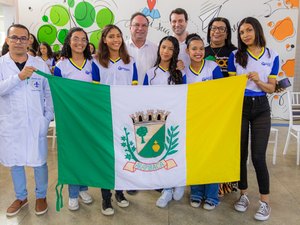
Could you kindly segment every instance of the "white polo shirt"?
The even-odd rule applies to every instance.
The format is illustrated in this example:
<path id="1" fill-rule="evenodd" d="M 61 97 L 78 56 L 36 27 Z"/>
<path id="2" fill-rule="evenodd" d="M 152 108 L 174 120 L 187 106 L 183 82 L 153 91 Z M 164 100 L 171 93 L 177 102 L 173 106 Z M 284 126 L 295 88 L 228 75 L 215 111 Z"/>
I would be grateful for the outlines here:
<path id="1" fill-rule="evenodd" d="M 128 64 L 125 64 L 121 58 L 118 58 L 118 59 L 114 61 L 110 59 L 109 63 L 108 68 L 103 67 L 98 61 L 98 60 L 94 58 L 94 62 L 96 66 L 96 67 L 93 68 L 93 81 L 94 83 L 98 83 L 110 85 L 137 85 L 138 75 L 135 62 L 134 61 L 132 57 L 131 60 Z"/>
<path id="2" fill-rule="evenodd" d="M 145 44 L 140 48 L 136 47 L 131 38 L 125 42 L 129 55 L 133 57 L 136 63 L 138 74 L 138 83 L 142 85 L 147 71 L 148 70 L 153 67 L 157 58 L 157 56 L 158 46 L 148 40 L 146 40 Z"/>
<path id="3" fill-rule="evenodd" d="M 185 68 L 186 79 L 187 83 L 201 82 L 214 79 L 223 78 L 223 75 L 220 68 L 216 62 L 208 60 L 203 60 L 199 71 L 194 71 L 191 67 L 191 66 Z"/>
<path id="4" fill-rule="evenodd" d="M 248 58 L 248 62 L 246 68 L 244 68 L 236 62 L 235 55 L 237 50 L 233 51 L 230 56 L 228 62 L 228 71 L 229 75 L 237 75 L 246 74 L 254 71 L 259 74 L 259 79 L 264 82 L 268 82 L 268 78 L 276 78 L 279 70 L 279 57 L 277 53 L 272 50 L 264 47 L 260 55 L 256 57 L 249 51 L 247 49 Z M 258 87 L 254 81 L 248 80 L 245 92 L 245 96 L 262 96 L 267 94 Z"/>
<path id="5" fill-rule="evenodd" d="M 81 67 L 78 66 L 70 59 L 67 58 L 63 60 L 58 62 L 54 70 L 54 76 L 57 76 L 70 79 L 84 81 L 88 82 L 92 82 L 92 64 L 95 63 L 91 60 L 85 60 L 85 61 Z"/>

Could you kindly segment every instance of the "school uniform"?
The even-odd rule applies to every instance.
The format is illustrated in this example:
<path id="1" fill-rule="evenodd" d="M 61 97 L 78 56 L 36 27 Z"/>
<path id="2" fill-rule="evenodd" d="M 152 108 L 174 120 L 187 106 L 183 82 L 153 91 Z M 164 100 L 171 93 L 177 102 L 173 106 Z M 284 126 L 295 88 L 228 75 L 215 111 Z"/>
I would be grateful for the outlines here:
<path id="1" fill-rule="evenodd" d="M 247 162 L 248 152 L 249 130 L 251 130 L 251 151 L 252 161 L 257 173 L 259 189 L 260 194 L 269 194 L 269 175 L 266 163 L 266 152 L 271 125 L 269 102 L 265 92 L 251 80 L 248 79 L 244 96 L 242 120 L 241 141 L 241 171 L 240 175 L 241 179 L 238 183 L 238 188 L 244 190 L 248 188 L 247 177 Z M 229 75 L 237 75 L 246 74 L 250 72 L 257 72 L 261 81 L 267 83 L 269 78 L 276 78 L 279 68 L 279 57 L 277 53 L 267 48 L 263 48 L 261 53 L 256 58 L 249 50 L 245 53 L 248 55 L 248 62 L 246 68 L 244 68 L 236 62 L 235 56 L 237 51 L 233 51 L 229 57 L 228 68 Z"/>
<path id="2" fill-rule="evenodd" d="M 219 66 L 214 61 L 204 60 L 203 60 L 199 71 L 196 71 L 191 68 L 191 66 L 187 67 L 185 70 L 185 72 L 187 83 L 203 82 L 204 81 L 216 79 L 223 78 L 223 75 Z"/>
<path id="3" fill-rule="evenodd" d="M 169 71 L 165 69 L 160 66 L 156 67 L 154 67 L 148 70 L 145 76 L 144 80 L 143 85 L 168 85 L 168 80 L 170 76 L 170 75 Z M 185 75 L 184 71 L 181 71 L 183 76 L 183 84 L 187 83 L 186 82 Z"/>
<path id="4" fill-rule="evenodd" d="M 128 64 L 125 64 L 121 58 L 119 58 L 114 61 L 110 59 L 109 62 L 108 68 L 103 67 L 95 58 L 94 61 L 95 65 L 96 63 L 96 67 L 93 67 L 95 72 L 93 75 L 93 82 L 98 83 L 110 85 L 134 85 L 138 84 L 138 74 L 135 62 L 134 61 L 132 57 L 131 60 Z"/>

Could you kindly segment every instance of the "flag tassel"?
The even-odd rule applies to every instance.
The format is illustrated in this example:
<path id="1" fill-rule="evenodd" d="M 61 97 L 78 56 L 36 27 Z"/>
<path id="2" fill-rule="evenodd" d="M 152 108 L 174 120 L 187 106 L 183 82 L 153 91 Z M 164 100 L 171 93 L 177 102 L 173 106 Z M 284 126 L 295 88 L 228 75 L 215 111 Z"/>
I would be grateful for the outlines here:
<path id="1" fill-rule="evenodd" d="M 59 212 L 62 207 L 63 209 L 63 195 L 62 197 L 63 184 L 59 184 L 59 182 L 56 186 L 56 211 Z M 60 190 L 58 190 L 59 188 L 60 185 Z"/>

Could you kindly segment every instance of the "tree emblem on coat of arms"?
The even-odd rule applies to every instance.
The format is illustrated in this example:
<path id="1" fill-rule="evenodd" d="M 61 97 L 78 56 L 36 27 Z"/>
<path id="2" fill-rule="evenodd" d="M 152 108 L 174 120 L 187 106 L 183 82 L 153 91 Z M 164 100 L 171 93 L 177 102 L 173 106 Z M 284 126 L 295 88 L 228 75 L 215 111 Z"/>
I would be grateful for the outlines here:
<path id="1" fill-rule="evenodd" d="M 135 140 L 136 141 L 130 140 L 130 133 L 126 127 L 124 127 L 124 131 L 125 135 L 121 137 L 121 144 L 125 152 L 125 157 L 128 161 L 123 169 L 132 172 L 137 170 L 148 171 L 152 171 L 162 169 L 170 169 L 176 167 L 177 165 L 174 159 L 170 159 L 170 156 L 178 152 L 177 148 L 179 139 L 178 137 L 179 133 L 179 126 L 171 126 L 166 129 L 166 122 L 170 112 L 163 110 L 148 110 L 146 113 L 142 112 L 137 112 L 134 114 L 130 115 L 133 123 Z"/>

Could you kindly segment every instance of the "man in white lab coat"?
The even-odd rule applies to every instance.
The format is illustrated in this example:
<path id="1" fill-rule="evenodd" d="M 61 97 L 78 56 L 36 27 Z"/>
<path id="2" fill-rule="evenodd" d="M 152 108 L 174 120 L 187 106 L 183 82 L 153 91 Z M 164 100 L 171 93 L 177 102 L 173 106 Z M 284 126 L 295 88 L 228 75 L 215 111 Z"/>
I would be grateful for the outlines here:
<path id="1" fill-rule="evenodd" d="M 33 72 L 37 69 L 50 74 L 47 64 L 27 54 L 27 50 L 29 37 L 29 31 L 25 26 L 18 24 L 14 24 L 9 27 L 7 34 L 6 42 L 9 46 L 9 52 L 0 58 L 0 163 L 10 168 L 15 191 L 16 199 L 7 210 L 7 216 L 15 216 L 22 208 L 28 204 L 27 197 L 26 179 L 24 166 L 29 166 L 34 168 L 35 181 L 36 185 L 35 191 L 36 199 L 35 214 L 41 215 L 47 212 L 48 206 L 46 200 L 46 196 L 48 184 L 47 149 L 47 133 L 49 124 L 53 117 L 53 107 L 51 95 L 47 80 Z"/>

